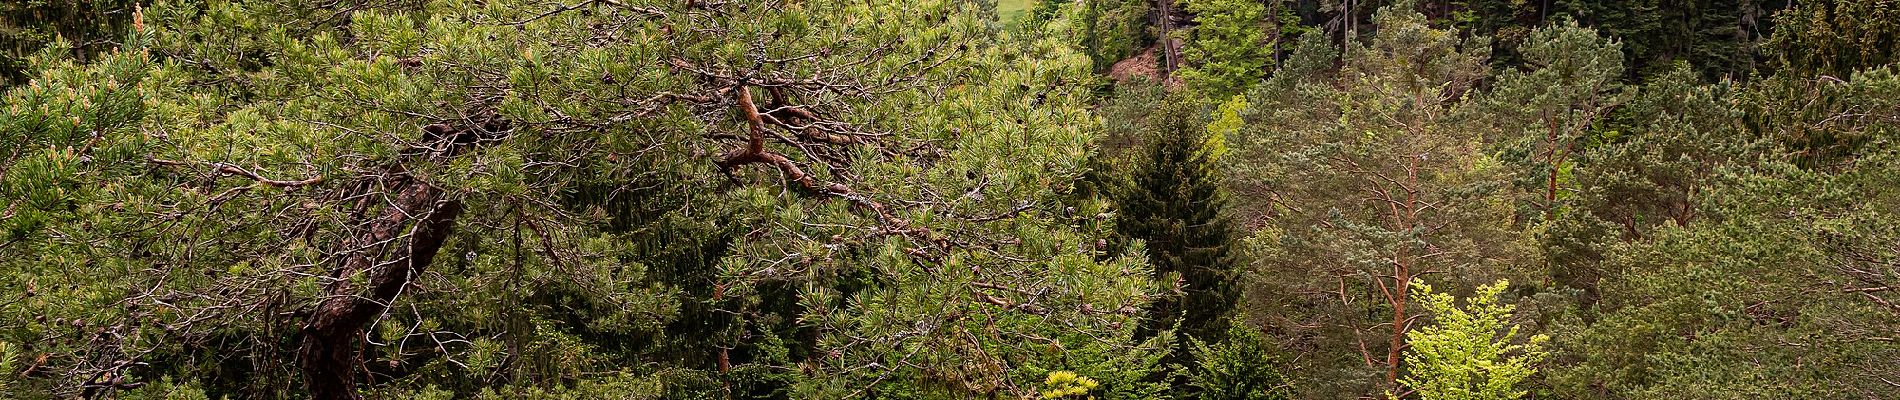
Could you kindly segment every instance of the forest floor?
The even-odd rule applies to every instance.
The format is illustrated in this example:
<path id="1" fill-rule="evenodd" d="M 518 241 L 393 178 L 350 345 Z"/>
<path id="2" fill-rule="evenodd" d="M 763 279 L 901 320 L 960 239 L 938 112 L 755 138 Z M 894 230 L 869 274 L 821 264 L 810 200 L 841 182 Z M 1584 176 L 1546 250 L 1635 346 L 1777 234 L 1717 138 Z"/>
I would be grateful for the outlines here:
<path id="1" fill-rule="evenodd" d="M 1147 77 L 1151 80 L 1160 80 L 1162 76 L 1159 66 L 1159 59 L 1160 43 L 1149 47 L 1135 56 L 1117 62 L 1110 68 L 1108 75 L 1117 81 L 1124 81 L 1137 76 Z"/>

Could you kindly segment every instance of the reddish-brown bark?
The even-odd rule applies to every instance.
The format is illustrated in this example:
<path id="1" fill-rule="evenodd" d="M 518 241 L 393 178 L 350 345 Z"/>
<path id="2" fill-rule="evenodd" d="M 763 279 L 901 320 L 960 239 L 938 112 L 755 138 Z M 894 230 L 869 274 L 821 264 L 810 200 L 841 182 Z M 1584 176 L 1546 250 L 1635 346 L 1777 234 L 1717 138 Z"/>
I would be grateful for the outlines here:
<path id="1" fill-rule="evenodd" d="M 345 241 L 342 249 L 345 253 L 325 291 L 325 297 L 308 317 L 302 329 L 298 357 L 311 398 L 322 400 L 354 400 L 360 398 L 356 391 L 356 375 L 362 364 L 360 348 L 366 327 L 373 323 L 404 290 L 407 285 L 428 266 L 446 241 L 462 208 L 460 201 L 444 198 L 443 190 L 399 172 L 385 183 L 394 196 L 378 215 L 369 221 L 361 234 Z"/>

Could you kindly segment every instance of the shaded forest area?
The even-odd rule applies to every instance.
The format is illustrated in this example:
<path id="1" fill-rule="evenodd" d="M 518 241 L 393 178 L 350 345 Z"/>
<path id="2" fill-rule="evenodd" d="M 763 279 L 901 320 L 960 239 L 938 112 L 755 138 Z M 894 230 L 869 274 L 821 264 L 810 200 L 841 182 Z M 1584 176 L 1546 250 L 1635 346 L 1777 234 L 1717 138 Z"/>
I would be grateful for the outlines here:
<path id="1" fill-rule="evenodd" d="M 0 1 L 0 398 L 35 399 L 1682 399 L 1900 399 L 1900 13 L 1900 0 L 323 0 Z"/>

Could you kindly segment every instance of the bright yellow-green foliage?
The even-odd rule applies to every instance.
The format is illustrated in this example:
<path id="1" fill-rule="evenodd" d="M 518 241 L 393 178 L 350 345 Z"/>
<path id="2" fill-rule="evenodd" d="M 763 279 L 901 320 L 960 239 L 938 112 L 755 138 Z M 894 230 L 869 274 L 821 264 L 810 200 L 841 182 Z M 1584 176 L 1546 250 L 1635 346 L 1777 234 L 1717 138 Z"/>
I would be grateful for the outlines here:
<path id="1" fill-rule="evenodd" d="M 1242 93 L 1265 78 L 1273 67 L 1279 43 L 1300 31 L 1292 6 L 1279 4 L 1280 0 L 1188 0 L 1183 2 L 1186 11 L 1196 16 L 1197 26 L 1185 32 L 1186 45 L 1182 52 L 1185 67 L 1178 72 L 1182 81 L 1194 90 L 1211 97 L 1218 98 Z"/>
<path id="2" fill-rule="evenodd" d="M 0 371 L 12 371 L 18 368 L 20 355 L 16 347 L 4 341 L 0 341 Z M 11 394 L 10 383 L 14 378 L 11 374 L 0 376 L 0 394 Z"/>
<path id="3" fill-rule="evenodd" d="M 1409 348 L 1406 352 L 1407 376 L 1400 381 L 1422 400 L 1506 400 L 1521 398 L 1527 391 L 1519 387 L 1548 355 L 1543 346 L 1549 339 L 1545 334 L 1521 335 L 1520 327 L 1510 322 L 1515 306 L 1501 303 L 1500 295 L 1509 288 L 1509 281 L 1501 280 L 1492 284 L 1480 286 L 1464 307 L 1459 307 L 1451 294 L 1434 292 L 1432 287 L 1422 282 L 1414 282 L 1412 294 L 1431 315 L 1431 324 L 1407 333 L 1406 340 Z"/>
<path id="4" fill-rule="evenodd" d="M 1044 388 L 1039 397 L 1046 400 L 1061 399 L 1094 399 L 1088 393 L 1099 385 L 1097 381 L 1086 376 L 1081 376 L 1071 371 L 1051 371 L 1043 383 Z"/>
<path id="5" fill-rule="evenodd" d="M 1248 104 L 1244 96 L 1237 95 L 1221 103 L 1214 112 L 1213 120 L 1206 127 L 1207 137 L 1201 147 L 1204 159 L 1211 163 L 1219 163 L 1229 150 L 1227 144 L 1227 137 L 1237 134 L 1245 123 L 1238 114 L 1247 108 Z"/>
<path id="6" fill-rule="evenodd" d="M 1040 4 L 1032 11 L 1051 19 L 1043 26 L 1054 33 L 1065 37 L 1091 58 L 1095 72 L 1107 72 L 1111 66 L 1139 52 L 1152 41 L 1154 34 L 1148 26 L 1155 0 L 1095 0 L 1085 1 L 1063 0 L 1040 0 Z"/>

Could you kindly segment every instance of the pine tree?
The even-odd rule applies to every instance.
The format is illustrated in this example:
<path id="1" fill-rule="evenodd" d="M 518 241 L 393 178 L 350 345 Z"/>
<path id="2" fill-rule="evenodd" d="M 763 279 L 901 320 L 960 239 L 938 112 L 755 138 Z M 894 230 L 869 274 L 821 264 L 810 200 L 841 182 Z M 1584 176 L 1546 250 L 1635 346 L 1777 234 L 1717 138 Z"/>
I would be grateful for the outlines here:
<path id="1" fill-rule="evenodd" d="M 1469 124 L 1477 102 L 1468 99 L 1485 72 L 1486 41 L 1462 39 L 1454 32 L 1432 28 L 1406 1 L 1378 11 L 1378 30 L 1369 40 L 1350 42 L 1336 71 L 1312 68 L 1330 63 L 1333 49 L 1322 41 L 1303 41 L 1288 68 L 1254 93 L 1235 147 L 1233 185 L 1248 190 L 1248 221 L 1261 225 L 1253 241 L 1266 248 L 1252 271 L 1263 283 L 1249 292 L 1248 313 L 1265 316 L 1286 347 L 1326 356 L 1298 360 L 1302 374 L 1291 377 L 1303 398 L 1374 396 L 1395 390 L 1403 365 L 1404 338 L 1417 318 L 1417 306 L 1405 288 L 1429 276 L 1437 284 L 1462 288 L 1526 272 L 1534 255 L 1527 236 L 1514 230 L 1509 175 L 1483 148 L 1482 135 Z"/>
<path id="2" fill-rule="evenodd" d="M 1081 174 L 1096 121 L 1086 110 L 1088 59 L 1057 39 L 998 31 L 984 6 L 956 0 L 849 3 L 728 2 L 358 1 L 332 5 L 290 0 L 250 0 L 154 5 L 127 48 L 88 65 L 63 60 L 5 95 L 0 133 L 0 289 L 36 294 L 29 301 L 0 303 L 0 342 L 31 347 L 49 358 L 14 387 L 63 397 L 147 395 L 178 387 L 233 398 L 600 397 L 606 395 L 843 398 L 864 396 L 1020 397 L 1056 369 L 1098 380 L 1103 396 L 1148 398 L 1160 343 L 1133 339 L 1139 312 L 1155 289 L 1140 258 L 1093 248 L 1114 229 L 1108 218 L 1069 219 L 1058 205 Z M 1100 204 L 1084 204 L 1079 216 L 1104 215 Z"/>
<path id="3" fill-rule="evenodd" d="M 1533 31 L 1519 51 L 1528 69 L 1524 71 L 1511 70 L 1500 74 L 1495 90 L 1486 97 L 1486 115 L 1496 118 L 1497 133 L 1492 141 L 1507 145 L 1499 150 L 1502 160 L 1521 170 L 1519 184 L 1540 199 L 1528 202 L 1530 207 L 1544 213 L 1551 213 L 1561 206 L 1560 197 L 1568 198 L 1573 190 L 1563 172 L 1573 166 L 1571 159 L 1591 137 L 1593 128 L 1628 97 L 1619 82 L 1624 72 L 1620 43 L 1599 37 L 1594 31 L 1568 21 L 1554 26 Z"/>
<path id="4" fill-rule="evenodd" d="M 137 1 L 127 0 L 70 0 L 66 1 L 20 1 L 0 3 L 0 87 L 21 83 L 31 74 L 29 57 L 43 53 L 48 56 L 73 58 L 82 62 L 93 61 L 112 50 L 131 30 Z"/>
<path id="5" fill-rule="evenodd" d="M 1573 321 L 1555 329 L 1554 349 L 1571 359 L 1550 369 L 1552 387 L 1569 398 L 1876 398 L 1889 394 L 1895 373 L 1891 360 L 1900 356 L 1900 346 L 1887 338 L 1900 324 L 1892 288 L 1900 282 L 1900 270 L 1889 262 L 1900 254 L 1893 245 L 1900 235 L 1890 221 L 1899 217 L 1892 149 L 1861 161 L 1858 168 L 1833 173 L 1802 170 L 1782 159 L 1725 165 L 1698 196 L 1697 211 L 1712 216 L 1694 224 L 1658 226 L 1646 239 L 1608 247 L 1607 269 L 1617 272 L 1604 280 L 1601 313 L 1593 322 Z"/>

